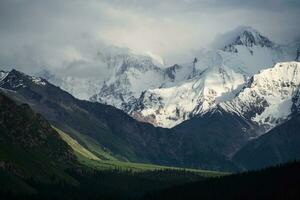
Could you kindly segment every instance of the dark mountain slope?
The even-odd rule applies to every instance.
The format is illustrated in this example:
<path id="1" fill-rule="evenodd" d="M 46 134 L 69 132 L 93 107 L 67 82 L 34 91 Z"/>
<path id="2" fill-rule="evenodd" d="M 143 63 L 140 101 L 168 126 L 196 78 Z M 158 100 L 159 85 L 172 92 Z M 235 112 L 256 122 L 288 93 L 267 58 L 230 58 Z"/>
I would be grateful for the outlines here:
<path id="1" fill-rule="evenodd" d="M 297 114 L 289 120 L 283 124 L 273 129 L 264 135 L 250 142 L 238 152 L 236 154 L 233 159 L 237 163 L 242 167 L 248 169 L 257 169 L 293 160 L 300 159 L 300 114 Z"/>
<path id="2" fill-rule="evenodd" d="M 31 81 L 31 77 L 17 71 L 13 70 L 9 74 L 2 82 L 2 87 L 7 89 L 16 91 L 21 96 L 22 100 L 29 104 L 33 109 L 42 114 L 51 122 L 60 128 L 68 132 L 72 132 L 74 130 L 87 135 L 99 141 L 103 146 L 103 147 L 108 149 L 118 156 L 127 159 L 147 161 L 146 157 L 148 155 L 135 155 L 138 153 L 142 154 L 144 152 L 134 151 L 131 143 L 135 141 L 140 147 L 140 151 L 145 142 L 143 141 L 143 131 L 135 129 L 145 126 L 146 134 L 148 129 L 154 128 L 151 126 L 137 123 L 127 115 L 121 111 L 111 106 L 107 106 L 102 104 L 78 100 L 66 92 L 55 86 L 45 81 L 44 80 L 45 85 L 37 84 Z M 167 134 L 168 130 L 161 130 Z M 159 134 L 164 136 L 164 133 Z M 22 85 L 19 84 L 21 81 Z"/>
<path id="3" fill-rule="evenodd" d="M 0 94 L 0 166 L 1 176 L 5 176 L 5 173 L 8 173 L 11 180 L 20 178 L 25 179 L 29 178 L 46 183 L 57 181 L 66 181 L 71 183 L 75 180 L 65 173 L 66 170 L 77 165 L 77 162 L 73 153 L 69 146 L 61 139 L 57 132 L 53 130 L 48 122 L 39 114 L 32 111 L 28 105 L 18 105 L 14 102 L 2 94 Z M 11 175 L 17 176 L 14 179 Z M 20 180 L 19 184 L 23 184 Z"/>
<path id="4" fill-rule="evenodd" d="M 78 100 L 66 92 L 42 79 L 28 76 L 13 69 L 0 83 L 0 87 L 16 92 L 5 92 L 12 97 L 20 101 L 28 103 L 34 110 L 40 113 L 44 116 L 57 127 L 68 133 L 74 133 L 73 135 L 77 140 L 75 131 L 93 138 L 105 149 L 116 157 L 126 160 L 137 162 L 149 162 L 159 164 L 201 168 L 210 169 L 223 169 L 228 170 L 233 169 L 232 164 L 212 149 L 195 144 L 191 148 L 189 139 L 193 142 L 193 138 L 180 138 L 182 135 L 171 129 L 157 128 L 149 124 L 136 121 L 122 111 L 110 106 L 86 101 Z"/>
<path id="5" fill-rule="evenodd" d="M 203 145 L 204 147 L 208 147 L 213 151 L 219 154 L 230 157 L 233 153 L 237 151 L 240 147 L 244 145 L 255 129 L 255 125 L 243 119 L 239 116 L 233 113 L 229 113 L 220 107 L 218 107 L 210 111 L 203 115 L 197 116 L 178 125 L 174 129 L 182 134 L 183 140 L 190 141 L 196 146 Z"/>
<path id="6" fill-rule="evenodd" d="M 59 135 L 41 115 L 33 112 L 28 105 L 16 103 L 4 95 L 0 93 L 0 199 L 73 199 L 135 199 L 139 196 L 154 189 L 166 188 L 174 185 L 206 179 L 210 175 L 214 176 L 214 173 L 199 171 L 190 171 L 170 168 L 166 169 L 153 168 L 153 170 L 136 172 L 123 168 L 117 169 L 118 165 L 116 163 L 114 168 L 103 170 L 92 169 L 91 166 L 82 165 L 77 162 L 73 152 L 67 144 L 61 139 Z"/>

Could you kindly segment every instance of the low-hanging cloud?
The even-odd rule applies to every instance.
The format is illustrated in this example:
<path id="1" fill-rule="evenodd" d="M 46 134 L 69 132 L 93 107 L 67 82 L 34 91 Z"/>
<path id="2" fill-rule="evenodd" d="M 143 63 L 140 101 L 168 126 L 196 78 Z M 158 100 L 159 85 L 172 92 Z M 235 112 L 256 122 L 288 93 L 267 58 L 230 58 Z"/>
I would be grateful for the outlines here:
<path id="1" fill-rule="evenodd" d="M 196 49 L 208 46 L 216 36 L 242 25 L 252 26 L 279 43 L 290 42 L 292 38 L 299 36 L 300 30 L 298 23 L 300 16 L 300 4 L 298 0 L 268 0 L 264 1 L 256 0 L 250 1 L 228 0 L 146 0 L 142 1 L 136 0 L 90 0 L 86 1 L 74 0 L 53 0 L 49 1 L 31 0 L 0 0 L 0 67 L 5 68 L 17 68 L 27 72 L 34 73 L 46 68 L 64 74 L 71 74 L 75 76 L 95 76 L 104 79 L 107 69 L 98 61 L 97 52 L 110 44 L 129 48 L 139 52 L 149 52 L 162 56 L 168 65 L 177 62 L 182 62 Z"/>

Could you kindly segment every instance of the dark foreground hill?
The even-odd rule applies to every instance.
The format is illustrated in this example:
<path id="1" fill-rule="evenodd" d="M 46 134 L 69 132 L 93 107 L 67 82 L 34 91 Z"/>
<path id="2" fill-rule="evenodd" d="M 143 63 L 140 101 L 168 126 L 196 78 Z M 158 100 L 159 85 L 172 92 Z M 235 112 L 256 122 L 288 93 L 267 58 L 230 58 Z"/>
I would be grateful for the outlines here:
<path id="1" fill-rule="evenodd" d="M 71 148 L 41 115 L 36 113 L 26 104 L 18 104 L 4 95 L 0 93 L 0 199 L 77 199 L 121 199 L 136 198 L 147 192 L 164 188 L 179 184 L 206 179 L 203 172 L 181 170 L 172 168 L 167 169 L 157 168 L 149 171 L 134 171 L 134 166 L 130 169 L 121 169 L 121 166 L 116 165 L 110 169 L 102 170 L 96 169 L 79 162 L 78 156 Z"/>
<path id="2" fill-rule="evenodd" d="M 291 117 L 288 121 L 276 127 L 264 135 L 252 141 L 251 141 L 240 150 L 237 153 L 233 158 L 235 162 L 239 164 L 240 167 L 248 170 L 252 169 L 259 169 L 270 166 L 287 162 L 292 161 L 290 160 L 300 159 L 300 114 L 296 113 L 295 115 Z"/>
<path id="3" fill-rule="evenodd" d="M 72 181 L 71 179 L 64 171 L 71 167 L 75 167 L 77 162 L 72 150 L 60 137 L 57 132 L 53 130 L 48 122 L 39 114 L 32 111 L 29 106 L 24 104 L 19 105 L 0 93 L 0 170 L 6 171 L 13 175 L 16 175 L 23 178 L 34 177 L 37 181 L 50 182 L 54 179 L 61 180 Z"/>
<path id="4" fill-rule="evenodd" d="M 64 182 L 71 185 L 78 184 L 78 182 L 65 171 L 78 167 L 78 163 L 72 150 L 61 138 L 56 131 L 52 129 L 50 124 L 39 114 L 33 112 L 29 106 L 25 104 L 18 105 L 13 101 L 0 93 L 0 193 L 12 193 L 17 194 L 21 193 L 34 194 L 38 191 L 32 186 L 23 181 L 28 180 L 45 184 L 55 184 L 60 182 Z"/>
<path id="5" fill-rule="evenodd" d="M 258 200 L 276 199 L 285 200 L 295 200 L 300 199 L 300 162 L 296 162 L 287 164 L 276 167 L 267 168 L 259 171 L 255 171 L 218 178 L 214 178 L 198 182 L 181 185 L 147 194 L 143 199 L 151 200 L 176 199 L 184 200 L 189 199 L 203 199 L 208 200 L 212 199 L 217 200 Z"/>

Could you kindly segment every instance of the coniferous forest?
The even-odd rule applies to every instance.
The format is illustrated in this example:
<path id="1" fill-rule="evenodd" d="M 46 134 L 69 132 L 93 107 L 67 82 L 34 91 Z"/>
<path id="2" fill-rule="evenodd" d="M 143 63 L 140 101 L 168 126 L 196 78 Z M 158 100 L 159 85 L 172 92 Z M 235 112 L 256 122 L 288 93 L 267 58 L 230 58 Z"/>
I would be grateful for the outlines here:
<path id="1" fill-rule="evenodd" d="M 146 172 L 135 172 L 128 170 L 115 169 L 102 171 L 96 170 L 76 170 L 66 172 L 73 178 L 72 181 L 60 180 L 55 175 L 51 176 L 51 181 L 48 183 L 34 180 L 34 177 L 23 179 L 14 177 L 2 170 L 0 174 L 1 180 L 1 199 L 102 199 L 145 199 L 149 200 L 166 199 L 267 199 L 298 199 L 300 196 L 300 174 L 299 176 L 300 165 L 299 161 L 255 171 L 253 171 L 213 178 L 202 177 L 198 174 L 185 171 L 171 170 L 157 170 Z"/>

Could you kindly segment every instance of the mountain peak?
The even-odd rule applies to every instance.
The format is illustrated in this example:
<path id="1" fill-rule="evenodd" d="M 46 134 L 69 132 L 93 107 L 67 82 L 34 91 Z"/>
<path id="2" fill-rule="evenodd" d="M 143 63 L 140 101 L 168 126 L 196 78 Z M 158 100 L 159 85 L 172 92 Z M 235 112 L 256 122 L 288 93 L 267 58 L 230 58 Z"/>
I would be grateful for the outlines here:
<path id="1" fill-rule="evenodd" d="M 49 80 L 50 80 L 56 79 L 56 76 L 50 71 L 46 69 L 43 69 L 43 70 L 35 74 L 36 77 L 40 77 L 48 81 Z"/>
<path id="2" fill-rule="evenodd" d="M 222 50 L 227 51 L 233 52 L 237 53 L 237 49 L 234 47 L 238 45 L 243 46 L 250 48 L 254 46 L 266 47 L 270 47 L 269 48 L 274 46 L 274 43 L 268 38 L 255 29 L 251 27 L 245 26 L 247 27 L 238 27 L 238 28 L 223 35 L 222 36 L 223 43 L 225 40 L 225 46 L 224 44 Z"/>
<path id="3" fill-rule="evenodd" d="M 237 45 L 244 45 L 250 47 L 255 46 L 253 45 L 265 47 L 271 47 L 273 46 L 273 42 L 272 42 L 266 37 L 262 35 L 256 30 L 250 27 L 248 27 L 236 38 L 235 43 Z"/>
<path id="4" fill-rule="evenodd" d="M 0 70 L 0 81 L 1 81 L 10 73 L 8 71 Z"/>
<path id="5" fill-rule="evenodd" d="M 1 72 L 0 83 L 1 86 L 5 85 L 10 88 L 8 89 L 17 88 L 24 88 L 31 84 L 37 85 L 44 86 L 47 84 L 46 80 L 43 79 L 38 77 L 32 76 L 27 75 L 15 69 L 13 69 L 9 72 Z"/>

